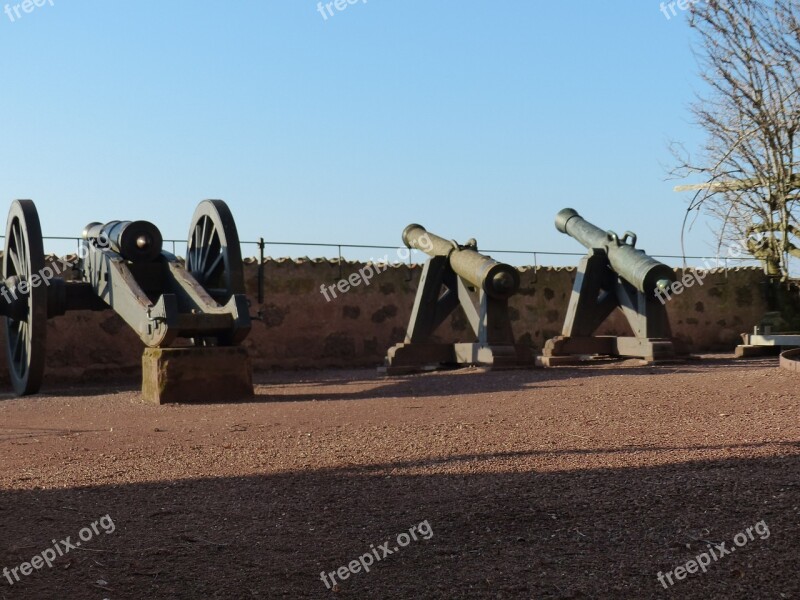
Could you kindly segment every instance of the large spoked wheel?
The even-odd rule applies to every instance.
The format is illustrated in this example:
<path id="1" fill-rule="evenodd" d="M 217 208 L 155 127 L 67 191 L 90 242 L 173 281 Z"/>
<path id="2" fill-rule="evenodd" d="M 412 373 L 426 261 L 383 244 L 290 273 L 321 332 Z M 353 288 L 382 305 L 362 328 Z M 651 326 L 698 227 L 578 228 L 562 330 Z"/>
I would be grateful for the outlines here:
<path id="1" fill-rule="evenodd" d="M 234 294 L 245 294 L 243 265 L 238 234 L 234 220 L 226 203 L 221 200 L 205 200 L 199 204 L 193 216 L 189 232 L 186 265 L 187 269 L 214 300 L 223 305 L 227 303 Z"/>
<path id="2" fill-rule="evenodd" d="M 221 305 L 227 304 L 233 295 L 245 293 L 243 264 L 238 234 L 234 220 L 226 203 L 221 200 L 205 200 L 199 204 L 192 218 L 188 239 L 186 268 L 213 299 Z M 210 338 L 192 338 L 195 346 L 228 345 L 229 341 L 223 337 L 218 339 Z"/>
<path id="3" fill-rule="evenodd" d="M 7 358 L 11 383 L 17 395 L 34 394 L 40 389 L 44 373 L 47 314 L 47 282 L 41 280 L 45 262 L 40 222 L 34 203 L 30 200 L 17 200 L 12 203 L 8 217 L 5 241 L 6 245 L 2 260 L 2 275 L 9 288 L 3 300 L 10 303 L 22 302 L 28 305 L 23 311 L 16 311 L 18 318 L 6 317 L 2 318 L 5 337 Z M 32 275 L 37 275 L 37 285 L 31 286 Z"/>

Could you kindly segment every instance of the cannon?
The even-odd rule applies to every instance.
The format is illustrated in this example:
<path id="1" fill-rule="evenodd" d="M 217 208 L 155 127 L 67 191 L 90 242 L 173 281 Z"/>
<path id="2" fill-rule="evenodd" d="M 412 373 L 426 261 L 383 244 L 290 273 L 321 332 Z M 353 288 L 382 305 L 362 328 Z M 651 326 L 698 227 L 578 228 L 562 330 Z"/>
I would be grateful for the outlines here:
<path id="1" fill-rule="evenodd" d="M 558 231 L 569 235 L 588 249 L 588 254 L 580 261 L 570 299 L 561 335 L 546 341 L 543 362 L 546 366 L 574 363 L 591 356 L 633 357 L 652 362 L 667 360 L 686 353 L 682 343 L 672 336 L 664 298 L 676 278 L 674 270 L 649 256 L 642 250 L 636 248 L 637 236 L 628 230 L 621 238 L 612 231 L 604 231 L 584 219 L 574 209 L 566 208 L 557 213 L 555 224 Z M 593 335 L 615 309 L 620 309 L 631 329 L 633 336 L 599 336 Z"/>
<path id="2" fill-rule="evenodd" d="M 423 268 L 404 342 L 390 348 L 385 361 L 385 372 L 392 374 L 404 373 L 439 367 L 477 365 L 495 368 L 512 368 L 534 365 L 534 357 L 530 346 L 516 343 L 509 313 L 508 301 L 520 288 L 520 277 L 516 268 L 494 260 L 478 251 L 477 242 L 473 239 L 463 246 L 435 235 L 420 225 L 412 224 L 405 228 L 402 235 L 403 242 L 409 248 L 420 250 L 430 256 Z M 473 335 L 471 342 L 445 343 L 434 341 L 433 336 L 438 327 L 460 307 Z"/>
<path id="3" fill-rule="evenodd" d="M 0 303 L 11 383 L 17 396 L 37 393 L 43 380 L 47 320 L 75 310 L 112 310 L 124 320 L 148 348 L 143 357 L 143 392 L 157 402 L 173 392 L 179 395 L 214 389 L 215 382 L 252 396 L 252 380 L 247 381 L 248 369 L 235 374 L 213 366 L 225 348 L 233 348 L 237 361 L 246 361 L 246 353 L 239 346 L 251 329 L 248 300 L 245 296 L 243 266 L 236 227 L 228 206 L 221 200 L 205 200 L 198 205 L 191 222 L 185 264 L 163 248 L 162 234 L 154 224 L 146 221 L 117 221 L 89 224 L 82 232 L 76 260 L 63 266 L 78 268 L 79 280 L 65 280 L 57 263 L 46 264 L 40 223 L 36 207 L 30 199 L 13 201 L 7 222 L 0 294 L 6 301 Z M 172 366 L 168 362 L 188 364 L 198 375 L 193 389 L 187 384 L 177 390 L 161 379 Z M 154 372 L 153 381 L 148 380 L 148 369 Z M 182 348 L 170 348 L 180 339 Z"/>

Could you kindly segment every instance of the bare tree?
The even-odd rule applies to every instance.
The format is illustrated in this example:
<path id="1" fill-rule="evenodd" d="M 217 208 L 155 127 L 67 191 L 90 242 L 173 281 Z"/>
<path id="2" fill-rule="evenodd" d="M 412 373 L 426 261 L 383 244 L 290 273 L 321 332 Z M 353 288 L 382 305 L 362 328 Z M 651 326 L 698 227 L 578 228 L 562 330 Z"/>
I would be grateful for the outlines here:
<path id="1" fill-rule="evenodd" d="M 679 165 L 672 173 L 680 177 L 699 176 L 705 184 L 675 188 L 698 190 L 688 211 L 703 209 L 718 222 L 719 246 L 732 242 L 740 244 L 763 263 L 768 275 L 788 279 L 790 257 L 800 257 L 800 227 L 795 210 L 800 196 L 800 171 L 796 172 L 798 128 L 800 121 L 800 0 L 709 0 L 695 3 L 690 9 L 689 22 L 698 37 L 696 52 L 708 91 L 700 95 L 692 106 L 692 113 L 708 137 L 695 161 L 681 146 L 673 145 L 673 153 Z"/>

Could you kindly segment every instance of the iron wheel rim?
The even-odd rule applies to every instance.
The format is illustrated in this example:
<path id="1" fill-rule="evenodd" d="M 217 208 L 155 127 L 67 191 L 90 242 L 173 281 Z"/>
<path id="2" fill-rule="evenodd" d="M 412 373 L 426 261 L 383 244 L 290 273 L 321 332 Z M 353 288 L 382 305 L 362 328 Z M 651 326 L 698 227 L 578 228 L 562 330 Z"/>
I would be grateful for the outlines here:
<path id="1" fill-rule="evenodd" d="M 9 211 L 6 232 L 6 242 L 2 263 L 2 275 L 6 282 L 11 276 L 19 279 L 18 285 L 24 281 L 28 288 L 28 307 L 26 320 L 15 320 L 10 317 L 3 318 L 7 359 L 12 386 L 17 395 L 34 394 L 40 389 L 44 373 L 47 314 L 47 285 L 31 285 L 32 275 L 38 275 L 41 279 L 45 264 L 41 228 L 37 210 L 32 200 L 18 200 L 13 202 Z"/>
<path id="2" fill-rule="evenodd" d="M 188 237 L 186 268 L 209 294 L 213 298 L 222 305 L 226 304 L 234 294 L 245 294 L 243 263 L 238 233 L 233 217 L 226 203 L 221 200 L 205 200 L 199 204 L 193 216 Z"/>

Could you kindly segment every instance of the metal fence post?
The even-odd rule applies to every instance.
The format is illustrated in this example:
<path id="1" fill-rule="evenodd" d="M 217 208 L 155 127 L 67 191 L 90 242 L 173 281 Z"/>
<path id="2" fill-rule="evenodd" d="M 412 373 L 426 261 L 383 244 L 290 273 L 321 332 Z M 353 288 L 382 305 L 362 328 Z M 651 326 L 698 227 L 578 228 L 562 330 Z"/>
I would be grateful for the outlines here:
<path id="1" fill-rule="evenodd" d="M 260 306 L 264 301 L 264 285 L 265 273 L 264 256 L 265 242 L 263 237 L 261 237 L 258 242 L 259 252 L 258 282 L 258 302 Z"/>

